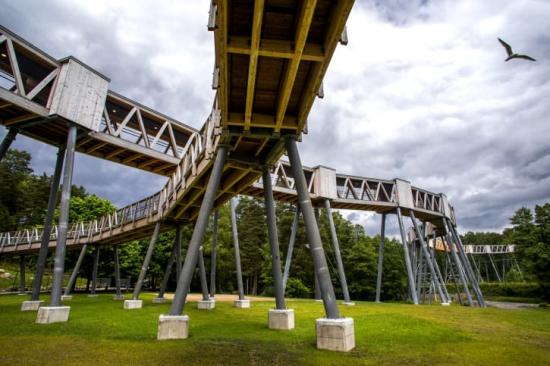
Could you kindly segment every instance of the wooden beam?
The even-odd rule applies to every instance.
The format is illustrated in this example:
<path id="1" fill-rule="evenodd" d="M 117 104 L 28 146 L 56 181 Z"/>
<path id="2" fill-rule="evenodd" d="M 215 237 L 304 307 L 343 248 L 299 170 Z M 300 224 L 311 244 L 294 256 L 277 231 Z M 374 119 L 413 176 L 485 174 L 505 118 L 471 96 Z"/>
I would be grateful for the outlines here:
<path id="1" fill-rule="evenodd" d="M 49 114 L 49 110 L 37 103 L 29 100 L 21 96 L 0 87 L 0 100 L 13 104 L 13 105 L 26 110 L 30 112 L 34 113 L 42 117 L 47 117 Z"/>
<path id="2" fill-rule="evenodd" d="M 254 92 L 256 80 L 256 75 L 258 59 L 258 53 L 261 36 L 261 30 L 264 6 L 264 0 L 256 0 L 254 3 L 254 11 L 252 28 L 251 33 L 252 33 L 250 49 L 250 53 L 248 74 L 246 98 L 245 113 L 245 118 L 244 120 L 245 124 L 244 129 L 249 131 L 251 121 L 254 96 Z"/>
<path id="3" fill-rule="evenodd" d="M 59 72 L 59 69 L 56 68 L 49 74 L 38 84 L 27 94 L 27 99 L 31 100 L 48 85 L 51 81 L 55 79 Z"/>
<path id="4" fill-rule="evenodd" d="M 84 152 L 88 153 L 92 153 L 106 145 L 107 145 L 107 142 L 100 142 L 90 148 L 89 148 Z"/>
<path id="5" fill-rule="evenodd" d="M 228 72 L 227 61 L 228 55 L 227 51 L 228 29 L 228 10 L 229 4 L 225 1 L 218 1 L 216 5 L 217 6 L 216 19 L 215 42 L 217 67 L 219 68 L 219 87 L 217 90 L 218 107 L 221 112 L 221 118 L 223 124 L 227 121 L 228 111 L 229 77 Z"/>
<path id="6" fill-rule="evenodd" d="M 12 103 L 6 102 L 0 102 L 0 109 L 2 109 L 8 107 L 12 105 Z"/>
<path id="7" fill-rule="evenodd" d="M 259 156 L 259 155 L 269 140 L 269 138 L 265 138 L 260 145 L 256 151 L 254 156 Z"/>
<path id="8" fill-rule="evenodd" d="M 254 113 L 252 117 L 253 122 L 252 127 L 262 127 L 271 128 L 275 127 L 275 118 L 271 115 L 258 114 Z M 243 113 L 229 113 L 228 118 L 225 123 L 228 125 L 240 126 L 244 126 L 244 118 L 245 118 Z M 297 119 L 293 116 L 284 116 L 282 128 L 296 128 L 297 124 Z"/>
<path id="9" fill-rule="evenodd" d="M 296 30 L 295 45 L 294 43 L 295 53 L 288 63 L 283 77 L 283 81 L 279 97 L 276 118 L 276 123 L 275 132 L 280 132 L 288 104 L 292 91 L 306 41 L 315 10 L 316 4 L 316 0 L 307 0 L 302 3 L 302 7 L 300 13 Z"/>
<path id="10" fill-rule="evenodd" d="M 264 39 L 260 41 L 258 52 L 258 56 L 265 57 L 276 58 L 291 59 L 295 56 L 294 43 L 290 41 Z M 247 55 L 251 55 L 251 40 L 249 37 L 237 36 L 233 36 L 229 38 L 227 50 L 229 53 Z M 302 54 L 302 60 L 316 62 L 322 62 L 325 60 L 325 56 L 322 45 L 314 44 L 305 44 Z"/>
<path id="11" fill-rule="evenodd" d="M 29 114 L 25 114 L 20 116 L 11 118 L 3 121 L 3 124 L 7 127 L 8 127 L 36 118 L 40 118 L 36 114 L 30 113 Z"/>
<path id="12" fill-rule="evenodd" d="M 136 107 L 133 107 L 125 117 L 121 124 L 118 127 L 114 134 L 115 136 L 119 136 L 122 131 L 122 130 L 127 124 L 133 116 L 136 113 L 137 109 Z"/>
<path id="13" fill-rule="evenodd" d="M 11 68 L 16 82 L 16 86 L 18 91 L 18 94 L 24 97 L 26 94 L 19 67 L 12 40 L 7 38 L 7 50 Z"/>
<path id="14" fill-rule="evenodd" d="M 105 157 L 105 158 L 109 160 L 115 157 L 121 153 L 125 152 L 127 150 L 123 147 L 116 149 L 110 153 L 106 154 Z"/>
<path id="15" fill-rule="evenodd" d="M 323 47 L 325 51 L 326 61 L 318 64 L 314 64 L 313 68 L 310 72 L 311 77 L 305 87 L 299 109 L 298 116 L 298 133 L 303 129 L 307 121 L 307 117 L 312 106 L 327 68 L 341 36 L 350 12 L 354 2 L 353 0 L 342 0 L 337 2 L 336 7 L 332 10 L 330 20 L 327 26 L 328 28 Z"/>
<path id="16" fill-rule="evenodd" d="M 138 108 L 137 112 L 137 116 L 138 122 L 144 143 L 146 147 L 150 147 L 150 146 L 147 133 L 146 132 L 141 114 L 140 110 Z"/>

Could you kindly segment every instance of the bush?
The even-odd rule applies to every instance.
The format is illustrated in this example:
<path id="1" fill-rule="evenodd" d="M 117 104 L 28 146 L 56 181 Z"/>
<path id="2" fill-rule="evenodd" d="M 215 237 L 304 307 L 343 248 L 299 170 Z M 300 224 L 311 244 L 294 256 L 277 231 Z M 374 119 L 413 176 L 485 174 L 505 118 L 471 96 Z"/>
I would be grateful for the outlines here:
<path id="1" fill-rule="evenodd" d="M 305 286 L 301 280 L 296 278 L 289 278 L 287 282 L 286 291 L 286 296 L 294 298 L 307 298 L 311 297 L 312 292 L 309 288 Z"/>
<path id="2" fill-rule="evenodd" d="M 480 283 L 480 287 L 483 294 L 487 296 L 502 296 L 513 297 L 536 298 L 542 298 L 543 296 L 542 290 L 538 283 L 518 282 L 504 282 L 502 283 Z"/>

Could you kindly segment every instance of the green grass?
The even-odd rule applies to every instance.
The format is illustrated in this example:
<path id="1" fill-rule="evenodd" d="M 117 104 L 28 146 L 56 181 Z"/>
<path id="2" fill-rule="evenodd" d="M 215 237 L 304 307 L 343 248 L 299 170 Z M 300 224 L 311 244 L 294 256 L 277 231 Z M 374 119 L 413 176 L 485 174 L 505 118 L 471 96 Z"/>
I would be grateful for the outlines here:
<path id="1" fill-rule="evenodd" d="M 354 307 L 340 309 L 345 316 L 354 317 L 357 348 L 349 354 L 315 350 L 315 319 L 323 315 L 323 305 L 310 300 L 288 300 L 288 307 L 295 309 L 296 329 L 292 331 L 273 331 L 266 326 L 268 308 L 273 307 L 273 302 L 252 302 L 252 309 L 235 309 L 228 303 L 218 302 L 214 311 L 198 311 L 194 302 L 187 303 L 185 311 L 190 317 L 190 336 L 187 340 L 156 341 L 158 315 L 168 311 L 169 304 L 155 305 L 151 304 L 152 294 L 143 294 L 144 309 L 130 311 L 122 309 L 122 303 L 111 300 L 112 295 L 101 295 L 96 299 L 77 294 L 71 303 L 70 322 L 45 325 L 35 325 L 36 312 L 19 312 L 22 296 L 0 296 L 0 365 L 98 365 L 117 364 L 150 365 L 194 364 L 207 365 L 293 365 L 393 365 L 397 364 L 408 365 L 550 365 L 550 309 L 509 310 L 468 308 L 459 306 L 443 307 L 436 305 L 379 304 L 360 302 Z"/>

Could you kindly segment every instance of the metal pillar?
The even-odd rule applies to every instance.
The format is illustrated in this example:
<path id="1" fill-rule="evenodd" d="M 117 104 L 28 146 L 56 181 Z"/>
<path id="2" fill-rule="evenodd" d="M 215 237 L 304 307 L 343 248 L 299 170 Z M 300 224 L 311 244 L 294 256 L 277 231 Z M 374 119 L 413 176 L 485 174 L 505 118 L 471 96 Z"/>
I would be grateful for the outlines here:
<path id="1" fill-rule="evenodd" d="M 20 262 L 20 269 L 19 274 L 20 284 L 19 293 L 21 294 L 25 294 L 26 290 L 26 279 L 25 262 L 25 258 L 24 254 L 19 256 Z"/>
<path id="2" fill-rule="evenodd" d="M 236 271 L 237 278 L 238 292 L 239 300 L 244 300 L 244 293 L 243 286 L 241 265 L 240 256 L 240 249 L 239 244 L 237 224 L 236 217 L 236 208 L 237 202 L 235 198 L 232 198 L 230 202 L 230 211 L 232 230 L 233 239 Z"/>
<path id="3" fill-rule="evenodd" d="M 271 251 L 272 267 L 272 273 L 276 305 L 276 309 L 282 310 L 286 309 L 282 276 L 281 271 L 280 256 L 275 209 L 270 171 L 268 167 L 264 166 L 262 169 L 262 177 L 264 193 L 266 216 L 268 230 L 268 234 Z"/>
<path id="4" fill-rule="evenodd" d="M 420 244 L 420 248 L 424 257 L 427 262 L 428 268 L 430 272 L 431 277 L 435 281 L 436 289 L 439 295 L 442 302 L 445 303 L 450 302 L 446 295 L 445 291 L 443 289 L 444 284 L 442 284 L 440 280 L 437 276 L 437 273 L 433 264 L 430 260 L 430 256 L 427 249 L 427 246 L 422 235 L 420 231 L 413 210 L 410 211 L 410 216 L 416 235 L 419 240 Z"/>
<path id="5" fill-rule="evenodd" d="M 198 251 L 203 240 L 207 225 L 209 216 L 212 210 L 221 178 L 222 173 L 227 154 L 228 148 L 226 145 L 221 145 L 218 149 L 211 173 L 201 205 L 199 213 L 188 249 L 184 263 L 170 311 L 170 315 L 180 315 L 183 309 L 191 280 L 197 261 Z"/>
<path id="6" fill-rule="evenodd" d="M 199 249 L 199 258 L 198 256 L 199 266 L 200 278 L 202 294 L 202 300 L 205 301 L 209 300 L 209 294 L 205 267 L 203 253 L 203 249 L 202 245 Z"/>
<path id="7" fill-rule="evenodd" d="M 488 253 L 488 256 L 491 264 L 496 275 L 498 282 L 502 282 L 502 280 L 494 261 L 490 253 Z"/>
<path id="8" fill-rule="evenodd" d="M 177 255 L 178 249 L 178 233 L 176 233 L 176 240 L 175 240 L 172 252 L 168 260 L 163 277 L 157 298 L 163 298 L 172 270 L 173 265 Z"/>
<path id="9" fill-rule="evenodd" d="M 120 282 L 120 274 L 119 253 L 119 247 L 115 245 L 114 260 L 114 274 L 115 280 L 116 294 L 117 298 L 122 296 Z"/>
<path id="10" fill-rule="evenodd" d="M 69 296 L 70 294 L 73 290 L 77 277 L 87 249 L 87 244 L 84 244 L 82 248 L 74 268 L 70 277 L 69 282 L 66 288 L 65 289 L 64 296 Z"/>
<path id="11" fill-rule="evenodd" d="M 319 228 L 316 221 L 302 165 L 294 137 L 288 136 L 285 139 L 285 144 L 295 181 L 296 189 L 310 247 L 314 267 L 319 284 L 320 289 L 327 318 L 333 319 L 340 318 L 339 310 L 337 305 L 334 291 L 320 235 Z"/>
<path id="12" fill-rule="evenodd" d="M 376 289 L 375 302 L 380 302 L 381 286 L 382 281 L 383 259 L 384 252 L 385 232 L 386 215 L 384 212 L 381 217 L 381 238 L 379 246 L 378 256 L 377 277 Z"/>
<path id="13" fill-rule="evenodd" d="M 283 280 L 283 290 L 285 290 L 289 275 L 289 273 L 292 257 L 295 240 L 298 226 L 298 222 L 300 214 L 299 208 L 297 204 L 292 225 L 287 252 L 284 269 Z"/>
<path id="14" fill-rule="evenodd" d="M 446 285 L 440 270 L 439 266 L 435 257 L 435 253 L 429 253 L 430 255 L 430 261 L 433 265 L 437 275 L 441 284 L 442 289 L 446 297 L 448 302 L 450 302 L 451 298 L 446 287 Z M 430 250 L 428 247 L 428 252 L 430 252 Z"/>
<path id="15" fill-rule="evenodd" d="M 178 279 L 181 273 L 182 263 L 182 249 L 183 235 L 183 231 L 184 227 L 180 222 L 177 226 L 176 230 L 176 259 L 175 257 L 176 265 L 176 275 Z"/>
<path id="16" fill-rule="evenodd" d="M 12 143 L 15 139 L 18 132 L 18 128 L 10 128 L 7 134 L 0 145 L 0 161 L 2 161 L 4 157 Z"/>
<path id="17" fill-rule="evenodd" d="M 65 155 L 65 146 L 58 148 L 56 163 L 49 194 L 47 210 L 41 241 L 41 244 L 36 265 L 36 270 L 32 286 L 31 301 L 38 301 L 40 294 L 42 281 L 48 250 L 52 226 L 52 224 L 58 193 L 61 174 L 62 172 Z"/>
<path id="18" fill-rule="evenodd" d="M 66 149 L 66 154 L 64 166 L 62 190 L 60 209 L 60 214 L 58 228 L 58 235 L 54 261 L 53 283 L 52 287 L 50 303 L 51 306 L 61 306 L 61 297 L 63 282 L 67 235 L 72 182 L 75 152 L 75 146 L 77 135 L 77 125 L 70 125 L 69 128 Z"/>
<path id="19" fill-rule="evenodd" d="M 330 202 L 328 199 L 325 199 L 325 209 L 326 207 L 331 237 L 334 251 L 336 259 L 337 268 L 344 298 L 345 303 L 351 303 L 344 268 L 335 226 L 332 214 Z"/>
<path id="20" fill-rule="evenodd" d="M 159 234 L 160 230 L 160 221 L 155 224 L 154 231 L 149 244 L 141 269 L 138 279 L 135 285 L 132 297 L 133 300 L 138 300 L 141 290 L 150 262 Z"/>
<path id="21" fill-rule="evenodd" d="M 314 279 L 314 299 L 317 300 L 322 300 L 321 295 L 321 293 L 318 279 L 316 274 L 315 272 Z"/>
<path id="22" fill-rule="evenodd" d="M 443 226 L 445 234 L 452 257 L 458 272 L 459 276 L 461 282 L 469 304 L 471 306 L 473 306 L 473 302 L 466 278 L 464 273 L 464 269 L 462 265 L 458 256 L 456 248 L 453 244 L 445 220 L 443 220 Z"/>
<path id="23" fill-rule="evenodd" d="M 93 270 L 92 275 L 92 282 L 91 295 L 96 295 L 97 279 L 98 270 L 99 262 L 100 247 L 98 246 L 97 245 L 94 260 Z"/>
<path id="24" fill-rule="evenodd" d="M 466 273 L 469 278 L 479 303 L 480 307 L 486 307 L 483 295 L 479 286 L 476 278 L 472 268 L 468 259 L 464 251 L 461 240 L 455 228 L 449 220 L 447 223 L 448 228 L 455 240 L 456 245 L 458 249 L 458 252 L 462 260 Z"/>
<path id="25" fill-rule="evenodd" d="M 409 290 L 414 304 L 418 306 L 418 299 L 415 287 L 414 277 L 412 269 L 411 261 L 409 253 L 406 235 L 400 207 L 396 207 L 396 212 L 398 220 L 403 247 L 405 264 L 407 272 L 408 279 L 409 285 Z"/>
<path id="26" fill-rule="evenodd" d="M 216 266 L 217 256 L 216 249 L 217 251 L 218 228 L 218 210 L 215 210 L 213 216 L 212 240 L 211 247 L 211 258 L 210 281 L 210 297 L 215 297 L 216 289 Z"/>

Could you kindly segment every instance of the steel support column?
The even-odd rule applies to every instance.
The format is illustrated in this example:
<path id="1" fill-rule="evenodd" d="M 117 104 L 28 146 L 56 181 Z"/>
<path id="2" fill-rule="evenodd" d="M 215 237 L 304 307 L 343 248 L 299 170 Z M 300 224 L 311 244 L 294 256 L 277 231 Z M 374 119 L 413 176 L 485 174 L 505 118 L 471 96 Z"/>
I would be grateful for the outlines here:
<path id="1" fill-rule="evenodd" d="M 466 273 L 469 278 L 479 303 L 480 307 L 486 307 L 483 295 L 479 286 L 476 278 L 472 268 L 468 259 L 464 251 L 461 240 L 455 228 L 449 220 L 447 223 L 448 228 L 455 240 L 456 246 L 458 248 L 458 252 L 462 260 L 464 267 Z"/>
<path id="2" fill-rule="evenodd" d="M 121 289 L 120 272 L 119 255 L 119 247 L 115 245 L 114 258 L 114 274 L 115 280 L 116 294 L 117 298 L 122 296 Z"/>
<path id="3" fill-rule="evenodd" d="M 449 231 L 446 223 L 444 219 L 443 221 L 444 234 L 447 240 L 448 245 L 451 252 L 451 257 L 452 257 L 458 272 L 460 280 L 467 298 L 469 306 L 473 306 L 473 301 L 471 295 L 465 275 L 463 267 L 458 256 L 456 247 L 453 244 L 452 240 L 451 240 Z"/>
<path id="4" fill-rule="evenodd" d="M 212 210 L 221 178 L 227 154 L 228 148 L 226 145 L 221 145 L 218 149 L 211 173 L 201 205 L 195 227 L 189 245 L 186 256 L 172 304 L 170 311 L 170 315 L 180 315 L 183 309 L 194 270 L 196 266 L 199 248 L 203 240 L 207 225 L 209 216 Z"/>
<path id="5" fill-rule="evenodd" d="M 383 260 L 384 251 L 385 237 L 385 233 L 386 215 L 384 212 L 381 217 L 381 238 L 379 246 L 378 256 L 377 277 L 376 289 L 375 302 L 380 302 L 381 286 L 382 282 Z"/>
<path id="6" fill-rule="evenodd" d="M 294 218 L 292 224 L 287 252 L 284 269 L 283 280 L 283 290 L 285 290 L 289 275 L 290 266 L 291 264 L 293 251 L 298 225 L 299 216 L 300 216 L 299 206 L 297 204 Z"/>
<path id="7" fill-rule="evenodd" d="M 42 281 L 48 250 L 54 213 L 59 189 L 59 185 L 65 156 L 65 147 L 63 146 L 58 149 L 56 163 L 51 185 L 50 187 L 47 210 L 39 252 L 36 265 L 36 270 L 32 286 L 31 301 L 38 301 L 40 294 Z"/>
<path id="8" fill-rule="evenodd" d="M 68 225 L 72 182 L 75 153 L 75 147 L 77 136 L 77 125 L 70 125 L 69 128 L 66 149 L 66 154 L 63 175 L 62 191 L 60 207 L 60 214 L 58 228 L 58 235 L 55 253 L 54 264 L 53 281 L 50 303 L 51 306 L 61 306 L 61 297 L 64 273 L 64 266 L 66 250 L 66 245 Z"/>
<path id="9" fill-rule="evenodd" d="M 411 259 L 409 253 L 407 239 L 406 235 L 403 221 L 400 207 L 396 207 L 396 212 L 400 229 L 401 238 L 403 246 L 405 264 L 407 272 L 408 281 L 410 294 L 415 305 L 418 305 L 418 299 L 415 287 L 414 277 L 411 263 Z"/>
<path id="10" fill-rule="evenodd" d="M 327 318 L 333 319 L 340 318 L 340 315 L 336 300 L 324 251 L 318 226 L 315 217 L 302 165 L 294 137 L 288 136 L 285 139 L 285 144 L 294 178 L 299 203 L 304 221 L 314 266 L 320 289 Z"/>
<path id="11" fill-rule="evenodd" d="M 217 249 L 218 229 L 218 210 L 215 210 L 213 214 L 212 240 L 211 245 L 211 257 L 210 280 L 210 296 L 211 298 L 215 297 L 216 289 L 216 270 L 217 252 L 216 254 Z"/>
<path id="12" fill-rule="evenodd" d="M 8 130 L 8 132 L 0 145 L 0 161 L 2 161 L 4 157 L 12 143 L 15 139 L 17 134 L 18 134 L 18 129 L 13 127 Z"/>
<path id="13" fill-rule="evenodd" d="M 178 249 L 178 233 L 176 233 L 176 239 L 173 247 L 172 252 L 169 258 L 166 266 L 161 284 L 157 298 L 163 298 L 165 293 L 166 288 L 171 274 L 173 265 L 177 255 Z"/>
<path id="14" fill-rule="evenodd" d="M 21 255 L 19 256 L 20 264 L 19 277 L 20 281 L 19 292 L 21 294 L 25 294 L 26 288 L 26 269 L 25 267 L 26 263 L 25 259 L 25 255 Z"/>
<path id="15" fill-rule="evenodd" d="M 327 212 L 328 219 L 332 242 L 335 255 L 336 259 L 337 268 L 342 289 L 344 300 L 347 303 L 351 303 L 345 272 L 340 249 L 337 235 L 333 217 L 330 202 L 328 199 L 325 199 L 325 208 Z"/>
<path id="16" fill-rule="evenodd" d="M 178 223 L 176 230 L 176 255 L 175 259 L 176 265 L 176 278 L 180 278 L 179 277 L 181 273 L 182 263 L 182 248 L 183 236 L 183 232 L 184 228 L 182 223 Z"/>
<path id="17" fill-rule="evenodd" d="M 84 244 L 82 248 L 74 268 L 71 275 L 67 286 L 63 295 L 68 297 L 73 290 L 73 289 L 80 270 L 81 265 L 85 256 L 87 248 L 87 244 Z"/>
<path id="18" fill-rule="evenodd" d="M 270 171 L 268 167 L 264 166 L 262 169 L 262 177 L 264 193 L 265 206 L 269 240 L 271 252 L 272 266 L 272 273 L 276 305 L 276 309 L 282 310 L 286 309 L 282 276 L 281 271 L 280 256 L 275 209 Z"/>
<path id="19" fill-rule="evenodd" d="M 202 300 L 205 301 L 209 300 L 209 294 L 207 280 L 205 267 L 203 253 L 203 248 L 202 245 L 199 249 L 199 258 L 198 256 L 199 266 L 200 278 L 202 294 Z"/>
<path id="20" fill-rule="evenodd" d="M 241 265 L 240 254 L 240 246 L 239 244 L 238 233 L 236 215 L 236 208 L 237 202 L 235 198 L 232 198 L 230 202 L 230 211 L 232 230 L 234 249 L 235 262 L 237 279 L 239 301 L 244 299 L 244 291 L 243 286 Z"/>
<path id="21" fill-rule="evenodd" d="M 97 281 L 98 268 L 99 264 L 100 247 L 98 246 L 97 245 L 94 260 L 93 270 L 92 275 L 92 282 L 91 295 L 96 295 Z"/>
<path id="22" fill-rule="evenodd" d="M 159 234 L 160 230 L 160 221 L 155 224 L 154 231 L 149 244 L 141 269 L 138 279 L 135 285 L 132 297 L 133 300 L 138 300 L 141 290 L 153 253 Z"/>
<path id="23" fill-rule="evenodd" d="M 441 283 L 441 279 L 438 278 L 437 273 L 433 264 L 430 260 L 430 255 L 427 249 L 427 246 L 422 235 L 421 230 L 420 232 L 413 210 L 410 211 L 410 216 L 415 232 L 420 244 L 420 249 L 427 263 L 430 274 L 434 281 L 436 286 L 436 289 L 443 304 L 449 302 L 449 300 L 446 295 L 442 288 L 443 284 Z"/>

